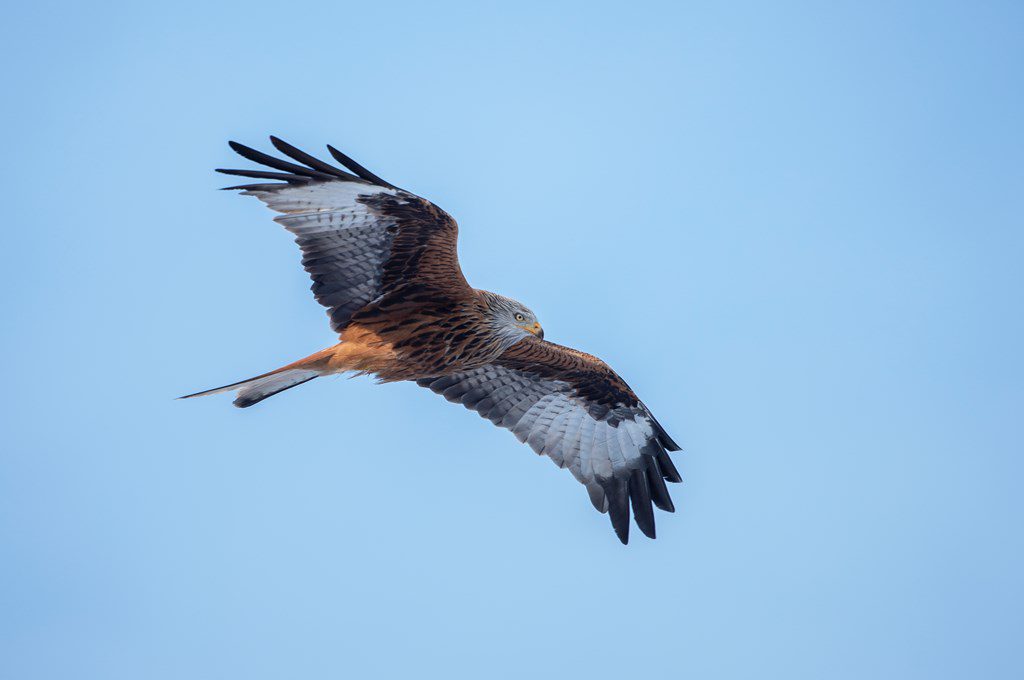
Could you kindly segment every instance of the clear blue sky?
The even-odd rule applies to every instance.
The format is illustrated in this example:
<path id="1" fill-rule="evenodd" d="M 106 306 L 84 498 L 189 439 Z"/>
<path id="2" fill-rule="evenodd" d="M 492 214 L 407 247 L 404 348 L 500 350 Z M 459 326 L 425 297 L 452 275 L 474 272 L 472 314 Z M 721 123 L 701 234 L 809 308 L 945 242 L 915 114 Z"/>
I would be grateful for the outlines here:
<path id="1" fill-rule="evenodd" d="M 1024 613 L 1022 517 L 1024 374 L 1024 6 L 1014 2 L 668 3 L 664 4 L 247 3 L 21 3 L 7 8 L 0 33 L 4 94 L 2 295 L 4 382 L 0 413 L 0 676 L 13 679 L 394 678 L 1022 678 Z M 320 380 L 241 412 L 224 397 L 180 403 L 171 398 L 271 369 L 334 341 L 288 236 L 256 201 L 221 192 L 213 167 L 236 165 L 228 138 L 265 148 L 268 133 L 317 152 L 331 142 L 389 180 L 432 199 L 460 220 L 463 267 L 473 284 L 519 298 L 538 312 L 550 339 L 601 355 L 628 379 L 684 448 L 674 516 L 659 515 L 659 539 L 622 546 L 571 477 L 474 415 L 410 384 L 376 386 L 368 379 Z"/>

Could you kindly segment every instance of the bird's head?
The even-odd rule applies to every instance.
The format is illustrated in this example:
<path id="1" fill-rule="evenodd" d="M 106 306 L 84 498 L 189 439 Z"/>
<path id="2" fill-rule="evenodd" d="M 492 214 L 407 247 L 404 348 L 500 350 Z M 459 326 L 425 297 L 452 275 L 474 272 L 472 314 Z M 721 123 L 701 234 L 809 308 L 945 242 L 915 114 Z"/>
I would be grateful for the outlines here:
<path id="1" fill-rule="evenodd" d="M 517 341 L 527 335 L 533 335 L 543 340 L 544 332 L 535 313 L 523 304 L 510 298 L 485 291 L 480 291 L 494 328 L 502 335 L 508 337 L 514 337 Z"/>

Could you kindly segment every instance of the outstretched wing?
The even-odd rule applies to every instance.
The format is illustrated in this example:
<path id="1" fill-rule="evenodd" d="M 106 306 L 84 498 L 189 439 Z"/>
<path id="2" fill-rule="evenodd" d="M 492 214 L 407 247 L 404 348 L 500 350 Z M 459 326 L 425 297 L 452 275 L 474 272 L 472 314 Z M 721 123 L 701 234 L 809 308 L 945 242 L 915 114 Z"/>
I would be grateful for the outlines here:
<path id="1" fill-rule="evenodd" d="M 390 294 L 401 295 L 403 289 L 414 285 L 417 291 L 429 290 L 431 294 L 457 298 L 471 296 L 471 290 L 461 271 L 457 255 L 457 225 L 454 219 L 435 205 L 381 179 L 329 145 L 328 150 L 348 172 L 317 159 L 272 136 L 272 145 L 299 164 L 279 159 L 234 142 L 229 146 L 242 156 L 276 171 L 217 169 L 226 174 L 276 181 L 227 187 L 258 198 L 281 215 L 274 219 L 294 234 L 303 254 L 302 262 L 313 281 L 312 290 L 318 302 L 327 308 L 332 328 L 340 334 L 356 312 L 372 302 Z"/>
<path id="2" fill-rule="evenodd" d="M 613 527 L 622 542 L 627 544 L 631 503 L 636 523 L 645 535 L 655 538 L 654 505 L 668 512 L 675 511 L 665 483 L 682 481 L 667 452 L 680 449 L 621 378 L 599 358 L 533 337 L 518 342 L 491 364 L 452 375 L 416 381 L 450 401 L 460 403 L 499 426 L 510 429 L 521 442 L 528 443 L 535 452 L 549 456 L 558 466 L 567 468 L 587 489 L 596 509 L 609 513 Z"/>

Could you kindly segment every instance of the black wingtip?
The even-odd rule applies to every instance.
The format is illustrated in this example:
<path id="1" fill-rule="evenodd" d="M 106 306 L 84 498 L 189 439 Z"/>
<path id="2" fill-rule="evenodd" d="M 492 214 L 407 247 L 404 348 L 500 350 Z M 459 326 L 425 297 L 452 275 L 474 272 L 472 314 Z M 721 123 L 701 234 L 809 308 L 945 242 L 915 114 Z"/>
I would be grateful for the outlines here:
<path id="1" fill-rule="evenodd" d="M 585 486 L 592 504 L 595 509 L 602 514 L 608 511 L 604 489 L 599 485 L 595 483 L 590 483 Z"/>
<path id="2" fill-rule="evenodd" d="M 327 147 L 332 156 L 340 162 L 348 171 L 343 170 L 314 157 L 274 135 L 269 135 L 270 142 L 279 152 L 301 164 L 292 163 L 267 154 L 232 140 L 228 140 L 228 145 L 234 152 L 251 161 L 296 176 L 288 182 L 337 180 L 373 184 L 395 190 L 399 189 L 368 170 L 332 146 Z M 256 171 L 243 171 L 233 172 L 218 170 L 230 174 L 238 174 Z M 285 179 L 280 176 L 274 179 Z"/>
<path id="3" fill-rule="evenodd" d="M 228 142 L 230 148 L 243 157 L 253 162 L 281 171 L 322 181 L 334 179 L 337 175 L 323 172 L 319 170 L 285 161 L 236 142 L 232 140 Z"/>
<path id="4" fill-rule="evenodd" d="M 360 178 L 377 185 L 397 190 L 398 188 L 371 172 L 348 156 L 328 143 L 327 148 L 330 154 L 340 163 L 346 168 Z"/>
<path id="5" fill-rule="evenodd" d="M 664 511 L 671 513 L 675 512 L 674 504 L 671 498 L 660 467 L 655 456 L 647 456 L 647 477 L 652 500 L 655 506 Z"/>
<path id="6" fill-rule="evenodd" d="M 628 483 L 629 495 L 631 500 L 634 518 L 637 525 L 646 536 L 652 539 L 656 539 L 655 520 L 651 495 L 646 472 L 642 469 L 634 469 L 630 475 Z"/>
<path id="7" fill-rule="evenodd" d="M 224 187 L 220 189 L 225 191 L 230 190 L 255 191 L 272 191 L 288 185 L 279 183 L 274 183 L 272 184 L 255 184 L 239 185 Z"/>
<path id="8" fill-rule="evenodd" d="M 683 449 L 671 438 L 663 427 L 651 416 L 652 420 L 654 424 L 659 442 L 667 451 L 675 452 Z"/>
<path id="9" fill-rule="evenodd" d="M 629 495 L 627 479 L 611 481 L 605 489 L 608 505 L 608 513 L 614 530 L 619 539 L 624 545 L 628 544 L 630 523 Z"/>
<path id="10" fill-rule="evenodd" d="M 236 169 L 216 168 L 215 172 L 228 175 L 262 179 L 279 180 L 291 184 L 304 185 L 313 181 L 311 177 L 297 175 L 290 173 L 274 172 L 258 170 L 248 170 Z"/>
<path id="11" fill-rule="evenodd" d="M 315 170 L 338 178 L 347 181 L 366 182 L 366 180 L 320 160 L 275 136 L 271 134 L 269 138 L 272 145 L 283 154 Z"/>
<path id="12" fill-rule="evenodd" d="M 659 428 L 659 440 L 662 445 L 668 451 L 675 452 L 682 451 L 682 448 L 665 432 L 663 428 Z"/>
<path id="13" fill-rule="evenodd" d="M 669 451 L 680 451 L 681 447 L 670 437 L 664 427 L 658 421 L 647 406 L 641 402 L 641 405 L 649 418 L 654 427 L 659 443 Z"/>
<path id="14" fill-rule="evenodd" d="M 681 483 L 682 479 L 674 464 L 666 451 L 662 451 L 656 456 L 664 476 L 669 482 L 676 483 Z"/>

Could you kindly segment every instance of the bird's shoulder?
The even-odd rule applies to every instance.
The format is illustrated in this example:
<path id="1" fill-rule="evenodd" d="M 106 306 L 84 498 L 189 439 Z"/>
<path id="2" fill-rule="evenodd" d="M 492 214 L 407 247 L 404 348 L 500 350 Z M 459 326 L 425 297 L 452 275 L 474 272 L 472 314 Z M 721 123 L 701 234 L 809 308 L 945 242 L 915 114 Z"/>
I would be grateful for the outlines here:
<path id="1" fill-rule="evenodd" d="M 583 351 L 530 336 L 522 340 L 506 350 L 498 357 L 495 363 L 507 368 L 533 374 L 539 378 L 568 383 L 579 397 L 598 404 L 636 407 L 640 401 L 627 383 L 604 361 L 598 357 Z"/>

